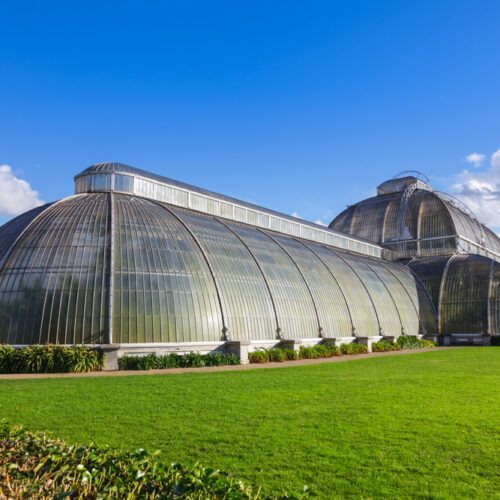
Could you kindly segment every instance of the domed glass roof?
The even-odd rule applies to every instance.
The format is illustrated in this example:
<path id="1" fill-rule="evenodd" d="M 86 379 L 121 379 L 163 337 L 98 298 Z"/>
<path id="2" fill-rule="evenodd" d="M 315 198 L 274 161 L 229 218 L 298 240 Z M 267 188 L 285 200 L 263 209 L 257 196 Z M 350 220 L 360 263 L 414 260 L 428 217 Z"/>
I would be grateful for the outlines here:
<path id="1" fill-rule="evenodd" d="M 435 191 L 419 179 L 407 177 L 384 182 L 379 188 L 377 196 L 362 201 L 349 207 L 335 218 L 329 226 L 332 229 L 375 242 L 395 251 L 400 258 L 410 258 L 416 255 L 424 256 L 429 255 L 448 254 L 457 251 L 465 253 L 475 253 L 488 255 L 500 260 L 500 239 L 489 229 L 478 221 L 469 209 L 449 196 Z"/>

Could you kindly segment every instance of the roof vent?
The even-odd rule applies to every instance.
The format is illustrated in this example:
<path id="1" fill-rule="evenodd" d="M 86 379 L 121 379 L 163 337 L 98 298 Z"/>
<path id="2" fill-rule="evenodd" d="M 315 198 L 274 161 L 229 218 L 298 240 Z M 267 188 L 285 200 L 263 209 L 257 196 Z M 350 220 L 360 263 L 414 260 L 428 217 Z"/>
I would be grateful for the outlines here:
<path id="1" fill-rule="evenodd" d="M 403 171 L 396 175 L 391 179 L 381 184 L 377 188 L 377 194 L 382 195 L 403 192 L 413 185 L 415 189 L 431 190 L 429 184 L 429 180 L 423 173 L 416 171 Z"/>

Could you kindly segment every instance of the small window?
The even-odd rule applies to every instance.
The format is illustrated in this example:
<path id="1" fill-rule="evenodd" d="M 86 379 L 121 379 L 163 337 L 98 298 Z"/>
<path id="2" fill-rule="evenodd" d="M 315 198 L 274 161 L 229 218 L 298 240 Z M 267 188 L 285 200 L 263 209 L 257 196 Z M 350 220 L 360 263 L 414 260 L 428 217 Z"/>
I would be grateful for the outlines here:
<path id="1" fill-rule="evenodd" d="M 133 192 L 134 180 L 134 178 L 130 176 L 126 175 L 119 174 L 115 174 L 115 190 L 117 191 L 128 192 Z"/>

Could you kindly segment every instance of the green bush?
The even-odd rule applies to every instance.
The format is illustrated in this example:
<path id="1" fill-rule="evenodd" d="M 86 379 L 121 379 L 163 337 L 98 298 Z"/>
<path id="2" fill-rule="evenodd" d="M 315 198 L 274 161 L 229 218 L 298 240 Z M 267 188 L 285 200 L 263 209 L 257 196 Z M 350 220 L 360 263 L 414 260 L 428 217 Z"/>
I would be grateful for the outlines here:
<path id="1" fill-rule="evenodd" d="M 340 349 L 335 345 L 317 344 L 319 345 L 311 346 L 312 347 L 301 346 L 299 350 L 299 357 L 302 359 L 312 359 L 332 357 L 341 355 Z"/>
<path id="2" fill-rule="evenodd" d="M 248 354 L 249 362 L 252 363 L 265 363 L 269 362 L 270 359 L 268 350 L 264 349 L 259 349 Z"/>
<path id="3" fill-rule="evenodd" d="M 392 351 L 401 350 L 401 346 L 397 343 L 395 343 L 389 342 L 385 340 L 380 340 L 382 341 L 372 343 L 372 350 L 373 352 L 377 352 Z"/>
<path id="4" fill-rule="evenodd" d="M 268 350 L 269 361 L 274 362 L 283 362 L 287 360 L 287 356 L 285 352 L 281 349 L 279 348 L 276 348 Z"/>
<path id="5" fill-rule="evenodd" d="M 287 361 L 296 360 L 299 358 L 299 355 L 297 351 L 293 349 L 287 348 L 286 348 L 282 350 L 285 354 Z"/>
<path id="6" fill-rule="evenodd" d="M 397 341 L 401 349 L 410 349 L 429 348 L 436 347 L 435 342 L 427 340 L 421 340 L 417 338 L 419 337 L 413 336 L 400 336 Z"/>
<path id="7" fill-rule="evenodd" d="M 419 341 L 420 343 L 420 347 L 423 348 L 432 348 L 436 347 L 436 343 L 433 341 L 423 339 Z"/>
<path id="8" fill-rule="evenodd" d="M 41 433 L 31 433 L 19 427 L 10 427 L 3 422 L 0 428 L 0 498 L 80 498 L 91 499 L 104 498 L 153 499 L 165 498 L 176 499 L 254 499 L 303 498 L 304 495 L 285 495 L 280 496 L 264 495 L 259 488 L 247 485 L 217 470 L 208 469 L 198 464 L 188 467 L 176 464 L 165 465 L 158 460 L 159 451 L 151 453 L 139 448 L 133 452 L 116 451 L 92 443 L 88 446 L 70 446 L 63 441 L 51 439 Z"/>
<path id="9" fill-rule="evenodd" d="M 495 335 L 491 337 L 491 346 L 500 346 L 500 335 Z"/>
<path id="10" fill-rule="evenodd" d="M 349 344 L 341 344 L 340 346 L 340 350 L 342 354 L 351 355 L 356 355 L 365 353 L 369 352 L 367 346 L 360 344 L 355 343 L 351 343 Z"/>
<path id="11" fill-rule="evenodd" d="M 205 355 L 205 366 L 218 366 L 237 365 L 241 364 L 240 358 L 237 355 L 233 354 L 210 353 Z"/>
<path id="12" fill-rule="evenodd" d="M 180 366 L 184 368 L 199 368 L 205 366 L 205 358 L 201 353 L 192 352 L 184 355 L 180 357 Z"/>
<path id="13" fill-rule="evenodd" d="M 314 359 L 319 357 L 319 356 L 318 352 L 312 347 L 300 346 L 299 351 L 299 358 L 302 359 Z"/>
<path id="14" fill-rule="evenodd" d="M 203 355 L 198 353 L 189 353 L 184 355 L 180 355 L 176 353 L 171 353 L 163 355 L 158 355 L 153 353 L 142 356 L 133 356 L 125 355 L 120 358 L 118 363 L 120 370 L 140 370 L 161 369 L 176 368 L 180 367 L 187 368 L 192 368 L 210 366 L 239 365 L 240 361 L 239 357 L 233 354 L 229 354 L 211 353 Z"/>
<path id="15" fill-rule="evenodd" d="M 415 336 L 401 336 L 397 339 L 397 343 L 401 346 L 402 349 L 417 349 L 421 347 L 419 339 Z"/>
<path id="16" fill-rule="evenodd" d="M 104 356 L 101 350 L 96 348 L 85 346 L 38 345 L 20 348 L 16 348 L 3 344 L 0 348 L 0 373 L 78 373 L 102 370 L 104 363 Z"/>

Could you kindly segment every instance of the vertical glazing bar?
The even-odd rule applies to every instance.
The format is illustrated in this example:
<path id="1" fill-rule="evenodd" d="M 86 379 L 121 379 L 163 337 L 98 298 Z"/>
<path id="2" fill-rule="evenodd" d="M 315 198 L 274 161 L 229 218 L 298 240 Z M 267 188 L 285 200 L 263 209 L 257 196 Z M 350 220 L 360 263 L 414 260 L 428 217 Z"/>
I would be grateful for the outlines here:
<path id="1" fill-rule="evenodd" d="M 110 242 L 109 246 L 110 250 L 109 271 L 109 308 L 108 331 L 108 343 L 113 344 L 113 312 L 114 290 L 114 250 L 115 242 L 114 243 L 115 232 L 114 200 L 114 196 L 112 192 L 109 193 L 110 215 L 110 229 L 108 232 L 110 238 Z"/>

